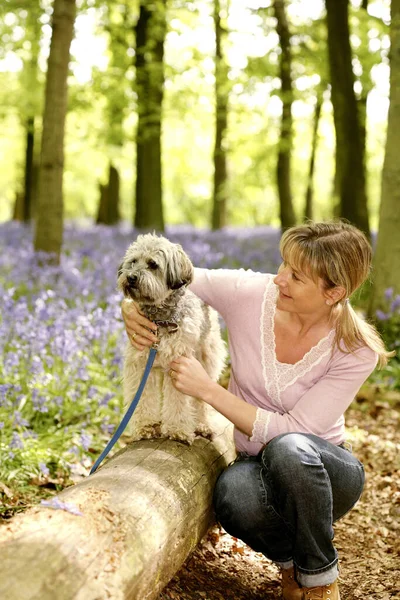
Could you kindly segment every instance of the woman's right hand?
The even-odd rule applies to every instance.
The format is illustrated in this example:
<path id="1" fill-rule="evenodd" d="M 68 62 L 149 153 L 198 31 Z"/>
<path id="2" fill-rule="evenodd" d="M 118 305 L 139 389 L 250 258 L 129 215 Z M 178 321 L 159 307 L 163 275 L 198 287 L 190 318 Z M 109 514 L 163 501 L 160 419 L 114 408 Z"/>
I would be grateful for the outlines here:
<path id="1" fill-rule="evenodd" d="M 125 298 L 122 302 L 121 309 L 122 315 L 125 325 L 126 331 L 132 346 L 141 351 L 158 341 L 157 336 L 153 332 L 157 332 L 157 328 L 155 324 L 144 316 L 140 311 L 137 305 L 134 301 Z"/>

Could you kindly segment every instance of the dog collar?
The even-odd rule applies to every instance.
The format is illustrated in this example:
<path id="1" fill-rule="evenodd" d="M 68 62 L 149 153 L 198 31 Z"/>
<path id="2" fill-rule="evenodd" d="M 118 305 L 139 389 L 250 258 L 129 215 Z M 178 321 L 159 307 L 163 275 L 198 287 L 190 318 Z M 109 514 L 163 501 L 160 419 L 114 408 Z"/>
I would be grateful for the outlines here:
<path id="1" fill-rule="evenodd" d="M 169 321 L 156 320 L 152 321 L 158 326 L 156 327 L 162 327 L 166 328 L 168 333 L 175 333 L 178 329 L 179 328 L 179 324 L 175 321 Z"/>

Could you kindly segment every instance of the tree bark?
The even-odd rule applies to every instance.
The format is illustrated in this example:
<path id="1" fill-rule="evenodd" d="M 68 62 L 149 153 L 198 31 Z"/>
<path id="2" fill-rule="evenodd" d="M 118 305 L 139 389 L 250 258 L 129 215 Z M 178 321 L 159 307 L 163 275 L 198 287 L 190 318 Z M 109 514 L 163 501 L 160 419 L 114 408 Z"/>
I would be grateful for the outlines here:
<path id="1" fill-rule="evenodd" d="M 20 82 L 23 96 L 21 110 L 21 116 L 24 123 L 26 135 L 25 158 L 24 189 L 24 211 L 23 220 L 29 223 L 34 217 L 34 201 L 36 193 L 35 187 L 37 183 L 36 163 L 38 162 L 37 157 L 35 161 L 35 136 L 36 118 L 40 113 L 41 84 L 39 80 L 39 64 L 40 46 L 42 32 L 41 29 L 42 25 L 40 19 L 43 13 L 43 9 L 39 5 L 31 8 L 27 13 L 25 28 L 25 40 L 30 49 L 27 53 L 27 58 L 23 60 L 23 68 L 20 75 Z"/>
<path id="2" fill-rule="evenodd" d="M 138 114 L 138 120 L 136 142 L 136 206 L 134 224 L 136 228 L 164 231 L 164 224 L 162 198 L 161 134 L 162 109 L 164 78 L 164 43 L 166 32 L 166 0 L 157 0 L 151 3 L 141 2 L 139 18 L 135 28 L 136 44 L 136 83 Z"/>
<path id="3" fill-rule="evenodd" d="M 223 41 L 226 36 L 226 30 L 222 27 L 220 12 L 221 11 L 220 0 L 214 0 L 214 21 L 216 41 L 215 74 L 216 121 L 214 155 L 213 207 L 212 216 L 212 229 L 215 230 L 225 226 L 227 222 L 227 163 L 225 146 L 224 142 L 226 137 L 228 114 L 228 69 L 224 56 L 223 45 Z"/>
<path id="4" fill-rule="evenodd" d="M 76 11 L 76 0 L 54 0 L 54 7 L 52 29 L 52 36 L 48 64 L 43 122 L 43 130 L 38 191 L 38 201 L 34 245 L 35 251 L 43 251 L 52 254 L 54 262 L 58 263 L 61 250 L 63 231 L 63 195 L 62 186 L 64 162 L 64 134 L 67 109 L 67 81 L 71 44 Z"/>
<path id="5" fill-rule="evenodd" d="M 98 187 L 99 191 L 99 202 L 96 221 L 96 224 L 106 224 L 107 222 L 108 195 L 108 185 L 101 184 L 100 182 Z"/>
<path id="6" fill-rule="evenodd" d="M 350 35 L 348 19 L 348 0 L 326 0 L 328 39 L 328 51 L 330 68 L 331 88 L 337 149 L 336 153 L 338 180 L 340 195 L 340 216 L 345 218 L 365 232 L 368 236 L 370 235 L 367 202 L 361 131 L 357 103 L 354 91 L 354 74 L 352 68 L 352 55 L 350 43 Z"/>
<path id="7" fill-rule="evenodd" d="M 168 440 L 151 440 L 136 442 L 121 451 L 90 477 L 59 494 L 60 501 L 72 504 L 81 511 L 82 516 L 77 516 L 65 511 L 38 507 L 14 518 L 10 524 L 0 529 L 2 573 L 0 580 L 0 597 L 4 600 L 119 600 L 151 600 L 156 598 L 206 532 L 213 520 L 212 507 L 212 495 L 217 476 L 235 457 L 232 435 L 232 427 L 223 417 L 217 416 L 218 422 L 217 434 L 212 442 L 197 438 L 192 446 Z"/>
<path id="8" fill-rule="evenodd" d="M 290 37 L 290 32 L 285 9 L 285 4 L 284 0 L 274 0 L 274 13 L 277 20 L 277 32 L 279 37 L 281 50 L 280 59 L 280 68 L 282 111 L 280 136 L 277 165 L 277 180 L 280 208 L 280 215 L 281 225 L 283 230 L 295 225 L 296 221 L 293 205 L 291 186 L 291 155 L 293 143 L 293 131 L 292 110 L 293 96 L 291 66 L 292 64 L 292 57 Z"/>
<path id="9" fill-rule="evenodd" d="M 305 214 L 304 212 L 305 219 L 313 220 L 313 206 L 314 186 L 313 181 L 315 166 L 315 159 L 318 142 L 318 130 L 323 100 L 323 93 L 321 89 L 318 89 L 316 99 L 313 123 L 313 132 L 311 150 L 308 179 L 306 194 L 305 209 Z"/>
<path id="10" fill-rule="evenodd" d="M 34 161 L 34 136 L 35 120 L 33 115 L 26 120 L 26 141 L 25 164 L 24 196 L 24 211 L 23 220 L 26 222 L 30 222 L 32 217 L 33 177 Z"/>
<path id="11" fill-rule="evenodd" d="M 392 287 L 398 295 L 400 291 L 400 180 L 399 157 L 400 122 L 400 0 L 392 0 L 391 7 L 390 93 L 390 102 L 385 155 L 382 176 L 380 215 L 378 236 L 374 258 L 373 279 L 373 285 L 369 313 L 370 317 L 374 317 L 377 308 L 386 309 L 384 302 L 384 290 Z"/>
<path id="12" fill-rule="evenodd" d="M 25 221 L 24 214 L 24 210 L 25 210 L 24 206 L 25 202 L 24 195 L 21 191 L 17 191 L 15 195 L 14 205 L 13 212 L 12 220 L 16 221 L 23 222 Z"/>
<path id="13" fill-rule="evenodd" d="M 110 162 L 109 169 L 109 177 L 107 185 L 99 184 L 100 197 L 99 201 L 99 205 L 96 223 L 98 224 L 113 225 L 117 223 L 120 219 L 119 208 L 119 174 L 117 169 Z"/>
<path id="14" fill-rule="evenodd" d="M 365 173 L 366 187 L 368 190 L 367 146 L 367 107 L 369 94 L 373 88 L 374 84 L 371 75 L 372 66 L 368 65 L 368 61 L 363 55 L 360 51 L 359 58 L 362 68 L 362 73 L 359 79 L 362 87 L 358 102 L 359 121 L 360 125 L 362 159 Z M 359 35 L 361 42 L 360 47 L 365 53 L 369 53 L 368 47 L 369 41 L 368 32 L 369 34 L 368 21 L 368 0 L 362 3 L 361 7 L 364 11 L 365 15 L 361 15 L 361 19 Z"/>

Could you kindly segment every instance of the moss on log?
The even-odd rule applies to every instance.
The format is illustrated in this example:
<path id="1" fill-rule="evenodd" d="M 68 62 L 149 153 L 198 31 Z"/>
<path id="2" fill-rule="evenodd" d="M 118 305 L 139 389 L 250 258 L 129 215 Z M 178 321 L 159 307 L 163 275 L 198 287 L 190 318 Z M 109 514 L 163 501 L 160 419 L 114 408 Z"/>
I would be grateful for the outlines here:
<path id="1" fill-rule="evenodd" d="M 82 512 L 82 516 L 39 506 L 15 517 L 10 523 L 0 529 L 0 558 L 1 562 L 0 595 L 1 600 L 153 600 L 176 572 L 206 532 L 212 520 L 212 492 L 217 476 L 235 456 L 231 425 L 219 415 L 215 420 L 219 431 L 211 441 L 198 437 L 192 446 L 169 440 L 147 440 L 133 443 L 118 453 L 93 475 L 59 494 L 59 499 L 75 506 Z"/>

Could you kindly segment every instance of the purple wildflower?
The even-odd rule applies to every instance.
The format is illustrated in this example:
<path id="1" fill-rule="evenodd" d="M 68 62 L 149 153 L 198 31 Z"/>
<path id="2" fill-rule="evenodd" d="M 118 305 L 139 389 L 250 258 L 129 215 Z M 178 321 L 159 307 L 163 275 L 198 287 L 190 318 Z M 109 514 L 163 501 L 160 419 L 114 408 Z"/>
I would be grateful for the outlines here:
<path id="1" fill-rule="evenodd" d="M 29 425 L 29 421 L 23 417 L 20 411 L 15 411 L 14 414 L 14 424 L 17 426 L 21 427 L 25 427 Z"/>
<path id="2" fill-rule="evenodd" d="M 384 293 L 384 296 L 386 300 L 390 300 L 392 298 L 393 294 L 394 291 L 392 287 L 391 288 L 387 288 Z"/>
<path id="3" fill-rule="evenodd" d="M 399 308 L 400 308 L 400 294 L 398 295 L 396 295 L 392 303 L 391 304 L 391 311 L 394 312 Z"/>
<path id="4" fill-rule="evenodd" d="M 48 466 L 47 468 L 46 464 L 41 462 L 40 464 L 39 462 L 39 468 L 42 473 L 46 476 L 48 476 L 50 472 Z"/>
<path id="5" fill-rule="evenodd" d="M 376 309 L 376 316 L 378 320 L 382 321 L 386 321 L 389 319 L 389 315 L 382 311 L 383 310 L 378 309 L 377 311 Z"/>
<path id="6" fill-rule="evenodd" d="M 41 503 L 42 506 L 48 508 L 62 510 L 66 511 L 74 515 L 79 516 L 83 516 L 83 513 L 73 504 L 61 501 L 56 495 L 55 497 L 49 500 L 42 500 Z"/>
<path id="7" fill-rule="evenodd" d="M 21 438 L 18 434 L 17 432 L 13 432 L 12 438 L 9 445 L 11 447 L 9 448 L 18 449 L 22 449 L 24 446 L 23 440 Z"/>
<path id="8" fill-rule="evenodd" d="M 86 451 L 88 450 L 91 444 L 92 438 L 92 437 L 84 432 L 81 432 L 80 441 L 80 443 L 83 449 Z"/>

